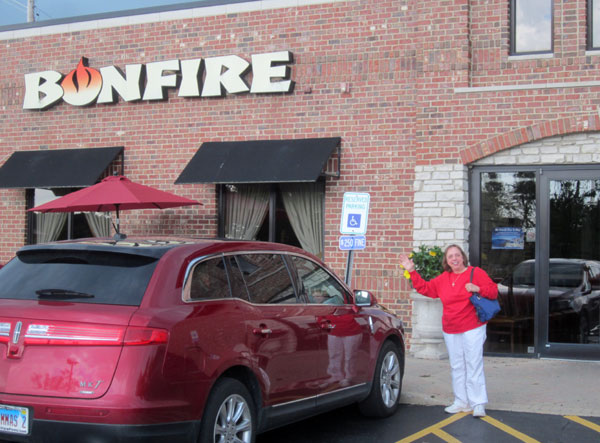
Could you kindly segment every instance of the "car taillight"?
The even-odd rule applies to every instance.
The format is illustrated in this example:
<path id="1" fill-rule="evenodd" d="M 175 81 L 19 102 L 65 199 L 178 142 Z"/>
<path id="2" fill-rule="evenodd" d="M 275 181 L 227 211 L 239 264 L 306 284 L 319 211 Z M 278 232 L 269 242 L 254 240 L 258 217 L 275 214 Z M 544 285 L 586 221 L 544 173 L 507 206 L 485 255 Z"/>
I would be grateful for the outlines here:
<path id="1" fill-rule="evenodd" d="M 92 325 L 39 324 L 30 324 L 24 336 L 26 345 L 84 345 L 88 346 L 97 345 L 141 345 L 166 343 L 168 336 L 167 331 L 161 329 L 147 328 Z"/>
<path id="2" fill-rule="evenodd" d="M 11 323 L 5 322 L 0 322 L 0 343 L 4 343 L 8 342 L 10 333 Z"/>
<path id="3" fill-rule="evenodd" d="M 128 327 L 125 335 L 124 342 L 125 345 L 145 345 L 166 343 L 168 339 L 168 333 L 166 330 L 154 328 L 132 327 Z"/>

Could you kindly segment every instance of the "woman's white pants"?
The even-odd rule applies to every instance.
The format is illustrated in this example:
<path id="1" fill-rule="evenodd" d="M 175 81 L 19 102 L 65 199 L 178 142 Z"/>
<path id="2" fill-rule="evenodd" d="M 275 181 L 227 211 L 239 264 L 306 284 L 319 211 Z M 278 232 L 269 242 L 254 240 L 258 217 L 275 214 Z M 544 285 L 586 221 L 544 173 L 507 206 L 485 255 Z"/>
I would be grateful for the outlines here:
<path id="1" fill-rule="evenodd" d="M 484 372 L 483 361 L 483 346 L 486 339 L 486 326 L 485 324 L 472 330 L 457 334 L 450 334 L 444 333 L 444 337 L 449 355 L 449 359 L 451 367 L 452 385 L 456 403 L 466 406 L 484 405 L 488 402 Z"/>

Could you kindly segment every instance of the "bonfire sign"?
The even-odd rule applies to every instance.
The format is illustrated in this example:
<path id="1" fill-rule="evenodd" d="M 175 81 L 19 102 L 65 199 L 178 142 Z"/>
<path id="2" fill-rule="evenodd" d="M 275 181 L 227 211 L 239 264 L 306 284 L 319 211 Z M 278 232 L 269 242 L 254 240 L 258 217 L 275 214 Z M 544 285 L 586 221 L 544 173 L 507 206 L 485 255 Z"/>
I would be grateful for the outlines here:
<path id="1" fill-rule="evenodd" d="M 269 53 L 251 55 L 251 63 L 238 56 L 234 55 L 183 60 L 176 59 L 142 64 L 126 65 L 124 74 L 118 67 L 109 66 L 96 69 L 89 67 L 87 59 L 82 57 L 77 67 L 65 76 L 59 72 L 51 70 L 25 74 L 25 89 L 23 109 L 44 110 L 62 101 L 74 106 L 88 106 L 95 103 L 100 104 L 116 103 L 119 97 L 126 102 L 142 100 L 165 100 L 168 88 L 177 89 L 179 97 L 220 97 L 227 93 L 232 94 L 247 93 L 257 94 L 272 93 L 286 93 L 292 91 L 291 70 L 288 64 L 292 63 L 293 57 L 289 50 Z M 249 71 L 253 71 L 250 86 L 245 78 Z"/>

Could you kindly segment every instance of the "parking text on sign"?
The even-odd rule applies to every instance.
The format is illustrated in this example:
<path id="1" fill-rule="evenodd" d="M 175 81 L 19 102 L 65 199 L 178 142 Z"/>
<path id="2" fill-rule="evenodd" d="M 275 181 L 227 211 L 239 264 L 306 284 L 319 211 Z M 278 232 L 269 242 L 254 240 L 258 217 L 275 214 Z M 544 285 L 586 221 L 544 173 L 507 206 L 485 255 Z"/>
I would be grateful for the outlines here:
<path id="1" fill-rule="evenodd" d="M 370 197 L 368 193 L 345 192 L 344 196 L 340 229 L 340 234 L 347 234 L 362 235 L 366 233 L 368 217 Z"/>

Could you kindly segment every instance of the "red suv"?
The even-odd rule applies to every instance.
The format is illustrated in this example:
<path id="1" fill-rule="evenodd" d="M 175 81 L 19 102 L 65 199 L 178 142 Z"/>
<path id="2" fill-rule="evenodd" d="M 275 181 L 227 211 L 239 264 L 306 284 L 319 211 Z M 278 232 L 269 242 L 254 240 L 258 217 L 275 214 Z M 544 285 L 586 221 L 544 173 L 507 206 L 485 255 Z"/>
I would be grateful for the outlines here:
<path id="1" fill-rule="evenodd" d="M 271 243 L 209 240 L 129 239 L 125 240 L 89 239 L 23 247 L 0 271 L 0 440 L 42 442 L 184 442 L 253 441 L 257 433 L 356 401 L 365 415 L 388 416 L 395 412 L 400 396 L 404 364 L 404 333 L 401 321 L 378 305 L 371 293 L 351 290 L 318 259 L 297 248 Z"/>

